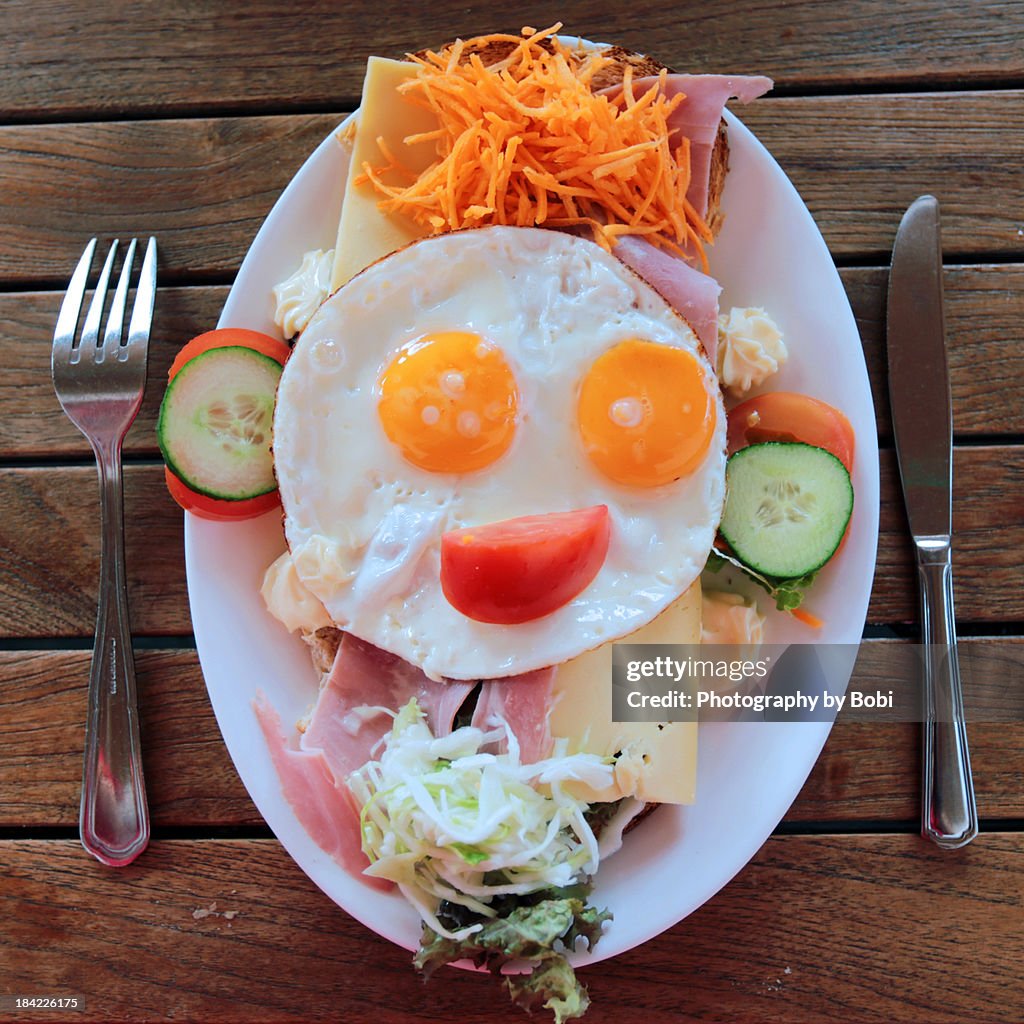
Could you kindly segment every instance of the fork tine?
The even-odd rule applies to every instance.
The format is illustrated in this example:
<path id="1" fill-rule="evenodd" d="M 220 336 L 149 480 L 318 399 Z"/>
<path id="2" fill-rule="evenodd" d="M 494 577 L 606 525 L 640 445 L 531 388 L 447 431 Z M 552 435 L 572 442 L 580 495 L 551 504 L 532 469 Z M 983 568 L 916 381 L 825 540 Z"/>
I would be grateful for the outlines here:
<path id="1" fill-rule="evenodd" d="M 118 243 L 116 238 L 112 243 L 104 264 L 94 292 L 93 298 L 88 311 L 79 344 L 79 351 L 85 351 L 97 345 L 102 314 L 105 301 L 107 287 Z"/>
<path id="2" fill-rule="evenodd" d="M 123 265 L 111 304 L 104 335 L 103 349 L 104 359 L 116 358 L 121 341 L 130 279 L 136 246 L 136 240 L 132 239 L 124 259 Z"/>
<path id="3" fill-rule="evenodd" d="M 136 297 L 129 326 L 128 346 L 133 349 L 140 349 L 144 352 L 149 339 L 154 307 L 157 281 L 157 246 L 155 237 L 150 237 L 147 246 L 136 291 Z"/>
<path id="4" fill-rule="evenodd" d="M 86 289 L 88 277 L 97 241 L 94 237 L 85 248 L 70 281 L 62 303 L 54 333 L 53 359 L 66 361 L 70 354 Z"/>

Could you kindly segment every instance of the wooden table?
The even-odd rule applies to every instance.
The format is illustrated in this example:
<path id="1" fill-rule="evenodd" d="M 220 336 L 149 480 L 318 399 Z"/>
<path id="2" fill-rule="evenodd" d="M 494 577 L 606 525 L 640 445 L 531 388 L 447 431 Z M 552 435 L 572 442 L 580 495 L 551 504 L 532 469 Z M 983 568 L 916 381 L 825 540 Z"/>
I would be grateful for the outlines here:
<path id="1" fill-rule="evenodd" d="M 553 7 L 524 0 L 513 19 L 495 17 L 486 6 L 251 2 L 235 6 L 148 0 L 135 4 L 7 0 L 0 12 L 0 323 L 7 366 L 0 393 L 0 995 L 84 995 L 88 1007 L 73 1020 L 522 1021 L 484 978 L 450 970 L 424 989 L 402 951 L 379 939 L 324 898 L 285 854 L 261 820 L 235 774 L 210 711 L 192 637 L 183 566 L 181 515 L 165 494 L 153 429 L 164 374 L 179 345 L 214 324 L 236 269 L 270 205 L 315 145 L 357 101 L 366 54 L 393 55 L 480 31 L 550 23 Z M 916 601 L 886 405 L 882 351 L 886 266 L 899 216 L 914 196 L 931 191 L 942 200 L 955 431 L 956 600 L 960 633 L 968 645 L 1024 634 L 1024 4 L 874 0 L 634 5 L 592 0 L 557 7 L 569 30 L 649 52 L 680 69 L 770 73 L 777 88 L 741 115 L 777 157 L 817 218 L 850 294 L 876 391 L 883 481 L 881 539 L 866 639 L 915 636 Z M 968 849 L 942 854 L 917 836 L 919 756 L 916 726 L 838 726 L 792 810 L 748 867 L 700 911 L 645 946 L 583 973 L 595 1001 L 588 1020 L 897 1021 L 1024 1020 L 1024 726 L 975 726 L 970 734 L 982 833 Z M 126 445 L 127 554 L 154 841 L 136 865 L 114 872 L 91 860 L 76 840 L 79 785 L 98 554 L 96 474 L 86 445 L 60 411 L 49 384 L 49 343 L 62 289 L 86 238 L 152 234 L 161 242 L 160 284 L 147 401 Z M 36 1012 L 12 1019 L 56 1019 L 60 1014 Z"/>

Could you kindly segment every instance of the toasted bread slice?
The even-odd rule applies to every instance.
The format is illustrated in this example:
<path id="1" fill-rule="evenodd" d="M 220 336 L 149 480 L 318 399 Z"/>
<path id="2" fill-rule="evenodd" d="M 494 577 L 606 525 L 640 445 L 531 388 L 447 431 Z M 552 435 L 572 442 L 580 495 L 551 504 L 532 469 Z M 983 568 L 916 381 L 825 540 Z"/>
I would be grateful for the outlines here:
<path id="1" fill-rule="evenodd" d="M 610 63 L 596 74 L 592 85 L 597 90 L 614 87 L 622 82 L 628 67 L 634 78 L 653 76 L 669 68 L 650 57 L 615 46 L 602 48 L 601 53 L 610 59 Z M 713 233 L 717 234 L 722 222 L 720 203 L 728 168 L 729 151 L 727 130 L 724 120 L 719 125 L 711 162 L 708 205 L 706 221 Z M 343 638 L 343 631 L 333 625 L 302 634 L 309 648 L 313 664 L 323 686 L 329 674 Z M 507 57 L 516 44 L 512 41 L 472 40 L 465 41 L 461 62 L 466 63 L 474 53 L 488 66 L 498 63 Z M 638 816 L 627 825 L 625 831 L 630 832 L 659 805 L 648 801 Z M 428 51 L 422 50 L 414 56 L 425 58 Z"/>

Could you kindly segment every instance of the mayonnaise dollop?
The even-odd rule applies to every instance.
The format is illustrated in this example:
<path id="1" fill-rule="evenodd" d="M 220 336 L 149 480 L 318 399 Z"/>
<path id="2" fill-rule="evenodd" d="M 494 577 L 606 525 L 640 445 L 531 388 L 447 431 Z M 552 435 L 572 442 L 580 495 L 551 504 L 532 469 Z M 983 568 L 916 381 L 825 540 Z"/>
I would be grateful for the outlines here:
<path id="1" fill-rule="evenodd" d="M 702 644 L 738 645 L 744 648 L 745 653 L 754 656 L 764 640 L 765 617 L 761 615 L 754 604 L 750 603 L 740 594 L 727 592 L 705 591 L 702 596 L 702 616 L 701 639 Z"/>
<path id="2" fill-rule="evenodd" d="M 288 279 L 272 288 L 276 305 L 274 320 L 281 328 L 285 338 L 290 338 L 302 331 L 316 311 L 329 295 L 334 253 L 333 249 L 327 251 L 315 250 L 306 253 L 299 268 Z"/>
<path id="3" fill-rule="evenodd" d="M 311 632 L 323 626 L 331 625 L 330 617 L 320 601 L 304 586 L 297 573 L 290 553 L 286 551 L 271 564 L 266 571 L 260 593 L 270 614 L 282 622 L 289 631 L 301 629 Z"/>
<path id="4" fill-rule="evenodd" d="M 717 369 L 720 380 L 733 394 L 743 394 L 762 383 L 779 369 L 789 356 L 780 329 L 762 308 L 753 307 L 745 308 L 736 307 L 718 317 Z"/>

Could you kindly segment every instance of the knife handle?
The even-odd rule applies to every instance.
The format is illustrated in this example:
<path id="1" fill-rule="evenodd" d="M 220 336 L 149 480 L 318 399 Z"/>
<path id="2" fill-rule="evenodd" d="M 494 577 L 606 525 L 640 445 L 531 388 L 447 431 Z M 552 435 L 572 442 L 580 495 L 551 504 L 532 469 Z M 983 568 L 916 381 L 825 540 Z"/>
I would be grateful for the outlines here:
<path id="1" fill-rule="evenodd" d="M 958 659 L 953 606 L 951 553 L 948 538 L 923 538 L 917 545 L 917 560 L 921 589 L 924 656 L 923 776 L 922 835 L 946 850 L 965 846 L 977 835 L 978 827 L 976 806 L 971 772 Z"/>

